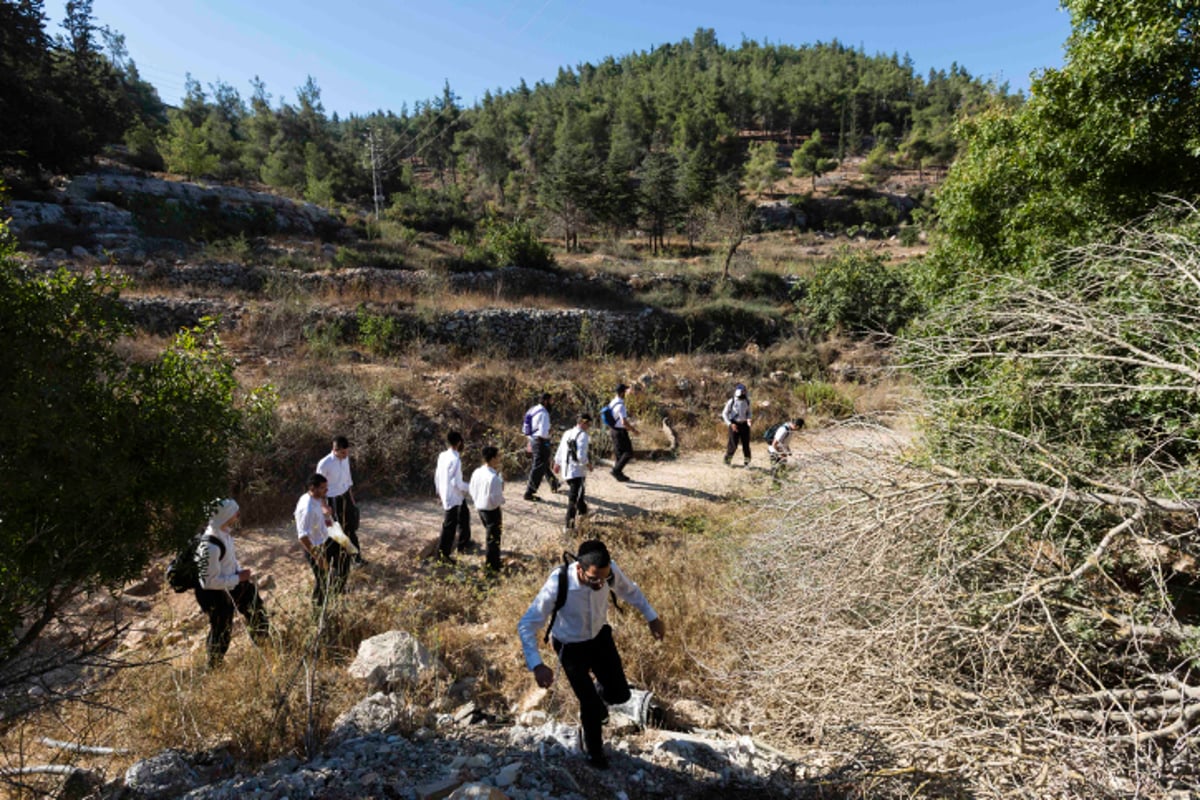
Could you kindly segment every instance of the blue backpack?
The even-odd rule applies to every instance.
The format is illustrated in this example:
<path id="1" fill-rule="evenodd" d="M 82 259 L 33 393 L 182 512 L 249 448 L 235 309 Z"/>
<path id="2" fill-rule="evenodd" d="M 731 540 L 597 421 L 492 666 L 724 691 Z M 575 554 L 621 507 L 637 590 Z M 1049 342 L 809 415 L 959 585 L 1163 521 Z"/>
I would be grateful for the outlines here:
<path id="1" fill-rule="evenodd" d="M 524 415 L 521 432 L 526 436 L 533 436 L 533 421 L 534 411 L 532 409 Z"/>
<path id="2" fill-rule="evenodd" d="M 612 409 L 610 405 L 605 405 L 600 412 L 601 420 L 605 428 L 615 428 L 616 421 Z"/>

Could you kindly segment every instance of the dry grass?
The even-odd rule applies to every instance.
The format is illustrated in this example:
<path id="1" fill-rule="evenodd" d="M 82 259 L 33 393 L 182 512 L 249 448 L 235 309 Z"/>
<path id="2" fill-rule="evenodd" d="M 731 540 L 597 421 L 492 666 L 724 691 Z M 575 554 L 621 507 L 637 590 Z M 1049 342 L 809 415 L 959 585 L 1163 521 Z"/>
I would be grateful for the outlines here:
<path id="1" fill-rule="evenodd" d="M 241 763 L 250 765 L 288 754 L 311 755 L 328 734 L 337 716 L 362 698 L 362 686 L 344 673 L 361 639 L 393 629 L 409 631 L 437 656 L 448 671 L 401 690 L 410 712 L 403 731 L 410 733 L 454 706 L 446 691 L 453 680 L 475 677 L 475 703 L 500 719 L 512 719 L 515 706 L 534 685 L 521 657 L 515 624 L 558 560 L 563 543 L 547 541 L 497 583 L 485 583 L 473 575 L 404 570 L 369 580 L 355 572 L 347 596 L 334 608 L 320 633 L 312 618 L 306 590 L 272 595 L 273 644 L 261 649 L 250 646 L 237 621 L 232 651 L 221 669 L 204 669 L 203 620 L 196 617 L 184 626 L 193 650 L 183 653 L 158 641 L 148 653 L 159 662 L 118 672 L 99 685 L 89 704 L 61 705 L 55 714 L 26 719 L 24 727 L 8 731 L 0 745 L 11 761 L 28 761 L 43 755 L 28 742 L 36 735 L 130 749 L 131 754 L 84 761 L 114 774 L 141 757 L 172 747 L 195 751 L 225 748 Z M 726 689 L 696 678 L 714 667 L 728 668 L 728 646 L 719 588 L 740 535 L 736 517 L 705 509 L 593 527 L 590 534 L 606 539 L 618 562 L 643 589 L 668 625 L 668 638 L 660 644 L 651 638 L 640 615 L 630 608 L 611 615 L 631 682 L 666 698 L 687 697 L 720 704 L 729 699 Z M 574 700 L 561 676 L 547 706 L 566 715 L 574 713 Z"/>

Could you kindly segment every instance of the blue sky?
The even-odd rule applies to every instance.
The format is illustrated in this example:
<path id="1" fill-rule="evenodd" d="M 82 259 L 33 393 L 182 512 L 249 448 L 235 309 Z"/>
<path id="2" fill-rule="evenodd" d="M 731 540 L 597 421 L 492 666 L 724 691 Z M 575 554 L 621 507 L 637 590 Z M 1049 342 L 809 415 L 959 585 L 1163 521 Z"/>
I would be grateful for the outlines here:
<path id="1" fill-rule="evenodd" d="M 326 111 L 342 114 L 394 110 L 440 94 L 445 80 L 468 106 L 489 89 L 510 89 L 521 81 L 553 80 L 559 67 L 618 56 L 690 37 L 697 28 L 713 28 L 722 44 L 735 46 L 745 39 L 797 45 L 836 39 L 871 53 L 909 53 L 919 74 L 957 62 L 974 74 L 1027 91 L 1030 71 L 1062 65 L 1063 44 L 1069 32 L 1069 16 L 1052 0 L 739 0 L 671 2 L 612 0 L 342 0 L 93 0 L 96 21 L 125 35 L 131 57 L 167 103 L 178 103 L 188 71 L 204 85 L 222 79 L 248 98 L 252 76 L 261 76 L 275 102 L 292 99 L 309 74 L 318 81 Z M 65 0 L 47 0 L 50 32 L 57 34 Z"/>

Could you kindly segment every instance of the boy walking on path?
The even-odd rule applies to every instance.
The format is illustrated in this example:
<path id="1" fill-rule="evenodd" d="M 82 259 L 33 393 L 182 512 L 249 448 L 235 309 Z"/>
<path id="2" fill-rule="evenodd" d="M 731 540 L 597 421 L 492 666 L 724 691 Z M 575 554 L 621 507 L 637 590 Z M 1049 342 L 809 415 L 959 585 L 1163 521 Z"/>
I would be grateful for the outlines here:
<path id="1" fill-rule="evenodd" d="M 554 475 L 551 468 L 550 445 L 551 422 L 549 409 L 550 395 L 544 392 L 540 398 L 540 402 L 531 407 L 525 414 L 530 420 L 529 442 L 532 459 L 532 465 L 527 486 L 524 495 L 525 500 L 534 502 L 538 499 L 536 494 L 544 477 L 549 482 L 552 492 L 558 492 L 559 480 Z"/>
<path id="2" fill-rule="evenodd" d="M 585 515 L 589 512 L 586 500 L 585 483 L 587 475 L 592 469 L 589 457 L 589 436 L 587 432 L 591 423 L 591 416 L 585 413 L 578 416 L 577 425 L 563 434 L 555 456 L 555 469 L 568 485 L 568 501 L 566 515 L 565 529 L 568 533 L 575 528 L 576 515 Z"/>
<path id="3" fill-rule="evenodd" d="M 735 388 L 734 396 L 727 401 L 722 412 L 722 419 L 729 429 L 727 448 L 724 458 L 724 463 L 729 466 L 740 441 L 744 457 L 744 465 L 748 466 L 751 460 L 750 441 L 751 407 L 745 385 L 738 382 Z"/>
<path id="4" fill-rule="evenodd" d="M 805 423 L 803 418 L 798 418 L 793 421 L 786 421 L 778 426 L 768 446 L 769 458 L 772 465 L 778 464 L 785 460 L 791 453 L 790 440 L 792 433 L 803 428 Z"/>
<path id="5" fill-rule="evenodd" d="M 460 454 L 463 444 L 463 438 L 456 430 L 447 434 L 448 448 L 439 455 L 435 471 L 435 487 L 443 505 L 444 515 L 439 542 L 439 558 L 446 563 L 452 564 L 456 562 L 450 552 L 455 545 L 455 534 L 457 530 L 457 552 L 467 552 L 471 547 L 470 519 L 467 498 L 470 491 L 469 485 L 463 480 Z"/>
<path id="6" fill-rule="evenodd" d="M 333 441 L 331 452 L 319 461 L 315 470 L 326 478 L 329 485 L 327 503 L 331 510 L 333 520 L 340 523 L 344 532 L 357 551 L 353 558 L 354 563 L 362 566 L 366 563 L 361 554 L 361 547 L 357 534 L 360 521 L 359 509 L 354 499 L 352 489 L 353 485 L 349 457 L 350 443 L 346 436 L 336 436 Z"/>
<path id="7" fill-rule="evenodd" d="M 500 460 L 498 447 L 486 445 L 482 450 L 483 464 L 472 473 L 469 485 L 471 498 L 478 512 L 486 533 L 485 570 L 496 574 L 501 570 L 500 549 L 502 530 L 503 480 L 498 471 Z"/>
<path id="8" fill-rule="evenodd" d="M 327 504 L 328 481 L 322 474 L 314 473 L 307 481 L 307 490 L 298 500 L 294 513 L 294 518 L 298 537 L 314 575 L 312 601 L 315 608 L 320 610 L 332 595 L 340 594 L 344 590 L 350 563 L 348 555 L 336 541 L 329 537 L 327 530 L 332 524 L 332 517 Z"/>
<path id="9" fill-rule="evenodd" d="M 631 460 L 633 453 L 630 432 L 637 433 L 637 428 L 629 416 L 625 405 L 624 398 L 628 388 L 627 384 L 621 383 L 616 387 L 616 396 L 610 401 L 609 406 L 613 420 L 613 424 L 610 431 L 614 453 L 614 464 L 611 473 L 616 480 L 627 483 L 630 479 L 624 472 L 625 465 Z"/>
<path id="10" fill-rule="evenodd" d="M 210 630 L 206 641 L 209 667 L 215 667 L 221 664 L 230 646 L 235 609 L 245 617 L 249 634 L 254 644 L 261 645 L 268 639 L 270 631 L 269 621 L 256 587 L 251 570 L 241 568 L 236 556 L 231 530 L 239 517 L 239 505 L 232 499 L 223 499 L 211 518 L 198 546 L 196 554 L 200 582 L 195 591 L 195 596 L 202 611 L 209 617 Z"/>
<path id="11" fill-rule="evenodd" d="M 582 542 L 576 561 L 553 571 L 519 622 L 518 630 L 526 663 L 539 687 L 548 688 L 554 681 L 554 671 L 542 662 L 537 642 L 537 632 L 553 614 L 548 636 L 566 677 L 579 702 L 584 743 L 591 765 L 602 770 L 609 765 L 603 746 L 601 726 L 608 715 L 607 706 L 627 702 L 632 694 L 606 618 L 610 587 L 618 597 L 640 611 L 647 621 L 652 635 L 660 641 L 665 633 L 665 626 L 638 586 L 617 567 L 604 544 L 596 539 Z M 566 570 L 565 597 L 558 608 L 560 578 Z"/>

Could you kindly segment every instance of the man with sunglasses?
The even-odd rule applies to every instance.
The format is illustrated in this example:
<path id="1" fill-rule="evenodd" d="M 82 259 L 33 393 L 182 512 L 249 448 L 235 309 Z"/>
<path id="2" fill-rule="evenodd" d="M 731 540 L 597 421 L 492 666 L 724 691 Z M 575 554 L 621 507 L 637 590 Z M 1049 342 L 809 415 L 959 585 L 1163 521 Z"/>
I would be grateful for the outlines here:
<path id="1" fill-rule="evenodd" d="M 665 626 L 638 586 L 617 567 L 604 544 L 596 539 L 582 542 L 576 560 L 553 571 L 517 625 L 526 662 L 539 687 L 547 688 L 554 682 L 554 672 L 542 662 L 537 643 L 537 631 L 551 618 L 549 638 L 569 683 L 579 701 L 584 743 L 591 765 L 599 769 L 607 768 L 608 760 L 604 753 L 601 726 L 608 716 L 607 706 L 627 702 L 632 694 L 606 618 L 609 601 L 609 588 L 618 597 L 640 611 L 648 622 L 651 634 L 660 641 L 665 633 Z M 561 570 L 566 570 L 565 597 L 558 608 Z"/>

